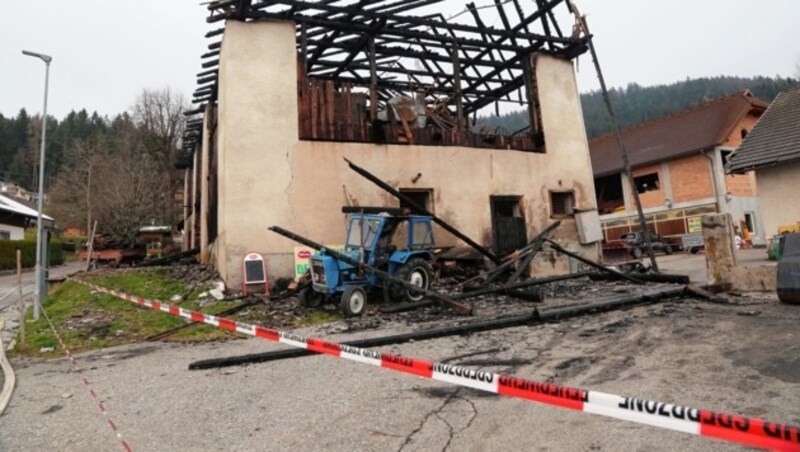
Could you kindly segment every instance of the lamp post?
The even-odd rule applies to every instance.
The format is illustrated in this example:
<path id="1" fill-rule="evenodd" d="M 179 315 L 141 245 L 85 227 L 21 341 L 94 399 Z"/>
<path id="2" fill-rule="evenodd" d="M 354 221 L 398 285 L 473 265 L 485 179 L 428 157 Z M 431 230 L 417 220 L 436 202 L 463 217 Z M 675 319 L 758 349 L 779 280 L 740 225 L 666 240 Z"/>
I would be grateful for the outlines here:
<path id="1" fill-rule="evenodd" d="M 42 127 L 39 168 L 38 195 L 37 222 L 37 240 L 36 253 L 35 276 L 34 318 L 39 319 L 41 303 L 42 289 L 44 282 L 44 274 L 42 266 L 42 258 L 44 247 L 42 240 L 42 232 L 43 226 L 42 222 L 44 173 L 46 128 L 47 114 L 47 106 L 49 75 L 49 68 L 52 57 L 44 54 L 23 50 L 23 55 L 39 58 L 46 64 L 46 69 L 43 112 L 42 117 Z"/>

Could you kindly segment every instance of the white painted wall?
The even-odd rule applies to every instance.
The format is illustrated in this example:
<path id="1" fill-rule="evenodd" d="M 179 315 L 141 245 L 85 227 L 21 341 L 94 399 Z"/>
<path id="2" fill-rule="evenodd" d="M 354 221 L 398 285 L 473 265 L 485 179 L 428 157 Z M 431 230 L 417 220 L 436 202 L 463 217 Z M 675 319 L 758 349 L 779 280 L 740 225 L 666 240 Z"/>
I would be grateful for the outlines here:
<path id="1" fill-rule="evenodd" d="M 778 233 L 779 226 L 794 224 L 800 222 L 800 161 L 757 170 L 756 180 L 757 192 L 761 201 L 761 209 L 766 237 L 769 238 Z"/>
<path id="2" fill-rule="evenodd" d="M 10 232 L 10 236 L 9 240 L 24 240 L 24 228 L 17 226 L 9 225 L 0 223 L 0 231 Z"/>
<path id="3" fill-rule="evenodd" d="M 266 230 L 276 224 L 322 243 L 337 244 L 344 240 L 344 219 L 340 208 L 351 199 L 362 205 L 398 205 L 396 200 L 347 168 L 344 156 L 399 188 L 433 188 L 436 214 L 487 247 L 491 244 L 490 195 L 523 195 L 529 238 L 550 224 L 549 190 L 574 189 L 577 209 L 596 209 L 595 196 L 587 142 L 572 63 L 547 56 L 537 55 L 535 63 L 546 146 L 546 153 L 451 147 L 300 141 L 298 128 L 295 26 L 287 22 L 232 22 L 227 23 L 220 56 L 218 141 L 219 165 L 218 216 L 219 234 L 215 245 L 217 267 L 229 286 L 240 285 L 242 256 L 253 251 L 268 255 L 271 277 L 292 275 L 294 242 Z M 564 220 L 554 236 L 567 247 L 598 259 L 598 245 L 579 246 L 574 219 Z M 542 252 L 534 267 L 540 274 L 567 272 L 568 260 Z M 461 245 L 438 229 L 438 244 Z M 415 183 L 412 179 L 419 173 L 423 174 Z"/>

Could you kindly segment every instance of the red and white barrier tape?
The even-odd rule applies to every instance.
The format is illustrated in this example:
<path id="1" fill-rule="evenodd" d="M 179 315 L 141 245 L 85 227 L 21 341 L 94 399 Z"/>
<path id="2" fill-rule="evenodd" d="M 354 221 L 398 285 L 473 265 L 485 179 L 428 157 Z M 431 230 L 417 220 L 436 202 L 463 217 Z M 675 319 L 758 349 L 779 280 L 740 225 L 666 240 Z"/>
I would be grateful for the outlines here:
<path id="1" fill-rule="evenodd" d="M 690 408 L 667 403 L 561 386 L 492 373 L 349 346 L 262 327 L 169 305 L 157 300 L 151 300 L 76 280 L 96 290 L 142 306 L 220 328 L 324 354 L 475 389 L 629 421 L 762 448 L 785 451 L 800 451 L 800 427 L 770 422 L 759 419 Z"/>
<path id="2" fill-rule="evenodd" d="M 100 400 L 99 400 L 95 391 L 91 386 L 90 382 L 87 377 L 83 374 L 83 370 L 78 366 L 77 362 L 69 350 L 66 346 L 47 313 L 42 306 L 41 311 L 48 323 L 61 348 L 69 359 L 73 367 L 74 371 L 78 373 L 83 384 L 87 387 L 92 398 L 97 405 L 100 411 L 103 415 L 125 451 L 131 452 L 132 450 L 127 441 L 123 438 L 116 425 Z"/>

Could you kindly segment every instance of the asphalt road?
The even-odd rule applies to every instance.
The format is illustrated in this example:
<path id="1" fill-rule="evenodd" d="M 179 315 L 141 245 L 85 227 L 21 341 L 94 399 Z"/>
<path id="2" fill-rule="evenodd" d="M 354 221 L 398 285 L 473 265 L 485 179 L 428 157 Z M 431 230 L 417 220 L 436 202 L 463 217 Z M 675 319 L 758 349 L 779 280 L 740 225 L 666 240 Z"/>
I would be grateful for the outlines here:
<path id="1" fill-rule="evenodd" d="M 189 371 L 187 365 L 196 360 L 276 349 L 276 345 L 257 339 L 198 345 L 140 344 L 82 354 L 76 357 L 121 432 L 135 450 L 344 450 L 737 450 L 743 448 L 718 441 L 454 387 L 441 383 L 323 356 L 226 369 Z M 602 314 L 552 324 L 511 329 L 386 347 L 380 350 L 544 381 L 790 423 L 800 425 L 800 307 L 780 305 L 774 297 L 762 299 L 736 298 L 733 305 L 718 305 L 690 299 Z M 18 388 L 5 414 L 0 419 L 0 450 L 115 450 L 118 442 L 66 358 L 47 361 L 16 360 Z M 340 341 L 341 322 L 301 331 Z M 360 335 L 386 334 L 408 329 L 408 325 L 396 324 L 380 331 L 363 331 Z"/>

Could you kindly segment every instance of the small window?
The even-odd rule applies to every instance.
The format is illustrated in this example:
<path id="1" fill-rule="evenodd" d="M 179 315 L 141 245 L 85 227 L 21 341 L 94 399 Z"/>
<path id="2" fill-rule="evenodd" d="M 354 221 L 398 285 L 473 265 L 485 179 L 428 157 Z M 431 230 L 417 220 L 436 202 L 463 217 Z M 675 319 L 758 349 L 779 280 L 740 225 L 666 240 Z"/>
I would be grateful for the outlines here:
<path id="1" fill-rule="evenodd" d="M 432 202 L 432 189 L 402 189 L 401 187 L 400 192 L 412 200 L 416 204 L 424 208 L 430 212 L 434 212 Z M 409 203 L 402 200 L 400 200 L 400 208 L 407 208 L 412 210 L 412 213 L 416 213 Z"/>
<path id="2" fill-rule="evenodd" d="M 11 237 L 10 232 L 11 231 L 0 230 L 0 240 L 10 240 Z"/>
<path id="3" fill-rule="evenodd" d="M 643 193 L 651 191 L 657 191 L 660 189 L 659 178 L 658 173 L 651 173 L 635 177 L 634 180 L 638 193 Z"/>
<path id="4" fill-rule="evenodd" d="M 559 217 L 572 216 L 574 213 L 574 193 L 571 191 L 550 191 L 551 213 L 551 217 Z"/>

